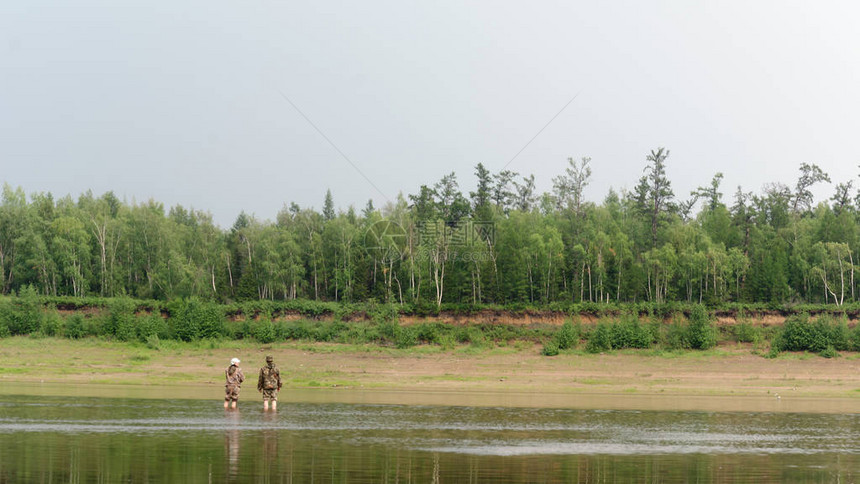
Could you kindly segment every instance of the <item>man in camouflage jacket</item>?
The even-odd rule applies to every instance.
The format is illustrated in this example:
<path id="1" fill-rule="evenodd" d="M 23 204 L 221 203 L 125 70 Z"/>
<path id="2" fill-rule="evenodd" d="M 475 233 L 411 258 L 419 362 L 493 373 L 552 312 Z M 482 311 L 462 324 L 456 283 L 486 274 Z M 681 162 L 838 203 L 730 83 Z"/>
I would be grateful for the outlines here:
<path id="1" fill-rule="evenodd" d="M 263 393 L 264 410 L 268 410 L 270 400 L 271 402 L 272 410 L 276 410 L 277 406 L 277 394 L 282 385 L 278 367 L 274 365 L 272 356 L 267 356 L 266 361 L 267 365 L 261 368 L 259 375 L 257 387 L 259 391 Z"/>
<path id="2" fill-rule="evenodd" d="M 236 409 L 241 384 L 245 378 L 239 366 L 240 360 L 234 357 L 231 361 L 231 365 L 225 371 L 226 382 L 225 385 L 225 398 L 224 407 L 226 410 L 232 401 L 232 408 Z"/>

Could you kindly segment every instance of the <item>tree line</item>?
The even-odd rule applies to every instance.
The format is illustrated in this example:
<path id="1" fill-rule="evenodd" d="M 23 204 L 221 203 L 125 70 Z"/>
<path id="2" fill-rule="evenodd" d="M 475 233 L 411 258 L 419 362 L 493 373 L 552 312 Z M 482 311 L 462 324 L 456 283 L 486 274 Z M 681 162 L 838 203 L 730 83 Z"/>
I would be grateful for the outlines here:
<path id="1" fill-rule="evenodd" d="M 816 164 L 801 163 L 794 187 L 772 182 L 756 193 L 737 188 L 732 197 L 724 197 L 721 172 L 685 197 L 676 195 L 666 171 L 670 151 L 660 147 L 647 154 L 643 174 L 632 192 L 610 190 L 601 203 L 586 202 L 582 194 L 592 178 L 591 158 L 569 159 L 565 171 L 554 178 L 551 191 L 537 193 L 534 175 L 524 176 L 508 170 L 492 173 L 480 162 L 475 168 L 476 191 L 463 193 L 455 172 L 377 209 L 370 200 L 364 209 L 336 210 L 331 192 L 326 192 L 322 211 L 286 204 L 274 221 L 260 220 L 243 212 L 228 230 L 217 226 L 208 212 L 176 206 L 166 209 L 160 202 L 127 203 L 109 192 L 97 197 L 92 192 L 55 199 L 51 193 L 27 194 L 4 183 L 0 211 L 0 294 L 11 294 L 29 286 L 47 296 L 100 297 L 128 296 L 141 299 L 171 300 L 192 297 L 219 302 L 304 299 L 345 302 L 374 301 L 405 304 L 544 304 L 558 302 L 684 302 L 716 305 L 735 302 L 844 304 L 858 301 L 856 276 L 860 198 L 852 180 L 837 184 L 831 198 L 815 203 L 811 187 L 832 181 Z"/>

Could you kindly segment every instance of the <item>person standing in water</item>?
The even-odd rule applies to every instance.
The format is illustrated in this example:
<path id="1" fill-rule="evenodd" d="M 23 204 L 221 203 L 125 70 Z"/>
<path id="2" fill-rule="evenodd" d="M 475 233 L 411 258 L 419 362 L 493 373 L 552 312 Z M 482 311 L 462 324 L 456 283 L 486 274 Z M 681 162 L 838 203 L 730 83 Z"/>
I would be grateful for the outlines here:
<path id="1" fill-rule="evenodd" d="M 277 410 L 277 396 L 278 392 L 281 388 L 282 384 L 278 368 L 274 365 L 272 356 L 266 356 L 266 366 L 262 367 L 260 371 L 257 385 L 258 391 L 262 392 L 263 396 L 264 410 L 268 410 L 270 400 L 272 409 Z"/>
<path id="2" fill-rule="evenodd" d="M 226 410 L 232 401 L 232 408 L 236 409 L 241 384 L 245 378 L 239 366 L 240 360 L 237 358 L 232 358 L 230 366 L 225 371 L 226 380 L 225 389 L 225 398 L 224 407 Z"/>

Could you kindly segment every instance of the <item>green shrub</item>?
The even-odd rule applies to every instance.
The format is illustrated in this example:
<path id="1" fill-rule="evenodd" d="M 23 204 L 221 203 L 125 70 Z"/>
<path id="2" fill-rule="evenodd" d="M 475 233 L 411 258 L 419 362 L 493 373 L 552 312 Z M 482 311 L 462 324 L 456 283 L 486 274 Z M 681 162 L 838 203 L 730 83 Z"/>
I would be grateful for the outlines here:
<path id="1" fill-rule="evenodd" d="M 397 348 L 405 349 L 414 346 L 418 343 L 418 339 L 417 332 L 414 328 L 406 326 L 408 327 L 401 327 L 398 335 L 396 344 Z"/>
<path id="2" fill-rule="evenodd" d="M 137 318 L 137 338 L 142 342 L 146 342 L 153 336 L 160 339 L 167 339 L 169 334 L 169 330 L 167 322 L 160 314 L 153 313 L 148 315 Z"/>
<path id="3" fill-rule="evenodd" d="M 276 340 L 276 333 L 274 324 L 270 321 L 266 320 L 256 321 L 256 326 L 253 335 L 256 340 L 263 344 L 270 344 Z"/>
<path id="4" fill-rule="evenodd" d="M 129 341 L 136 339 L 137 333 L 134 314 L 136 307 L 135 303 L 131 298 L 122 297 L 112 299 L 108 304 L 108 313 L 100 328 L 102 336 L 113 337 L 123 341 Z"/>
<path id="5" fill-rule="evenodd" d="M 417 336 L 418 340 L 428 344 L 441 344 L 444 336 L 450 332 L 450 326 L 447 326 L 440 323 L 422 323 L 417 325 L 416 326 Z"/>
<path id="6" fill-rule="evenodd" d="M 833 346 L 829 346 L 823 350 L 819 353 L 821 357 L 828 358 L 835 358 L 839 356 L 839 354 Z"/>
<path id="7" fill-rule="evenodd" d="M 380 323 L 396 322 L 399 317 L 399 311 L 396 305 L 392 304 L 377 304 L 371 300 L 368 304 L 367 312 L 373 322 Z"/>
<path id="8" fill-rule="evenodd" d="M 852 348 L 851 333 L 848 327 L 846 317 L 841 317 L 838 323 L 833 323 L 830 328 L 830 342 L 834 349 L 838 351 L 850 351 Z"/>
<path id="9" fill-rule="evenodd" d="M 137 318 L 133 315 L 123 317 L 117 321 L 116 330 L 116 337 L 121 341 L 132 341 L 138 338 Z"/>
<path id="10" fill-rule="evenodd" d="M 61 335 L 63 323 L 57 310 L 53 304 L 50 304 L 42 319 L 39 331 L 46 336 L 56 336 Z"/>
<path id="11" fill-rule="evenodd" d="M 75 313 L 67 318 L 65 326 L 65 337 L 72 339 L 78 339 L 83 337 L 86 335 L 86 331 L 83 314 Z"/>
<path id="12" fill-rule="evenodd" d="M 345 324 L 345 328 L 339 332 L 337 341 L 342 343 L 357 344 L 364 344 L 377 342 L 381 339 L 376 326 L 377 325 L 360 322 Z"/>
<path id="13" fill-rule="evenodd" d="M 190 341 L 203 338 L 216 338 L 225 333 L 225 310 L 223 306 L 214 303 L 201 301 L 195 297 L 171 302 L 168 307 L 170 315 L 169 323 L 176 337 L 184 341 Z M 261 314 L 268 314 L 264 310 Z M 246 314 L 246 319 L 251 319 Z"/>
<path id="14" fill-rule="evenodd" d="M 749 323 L 743 322 L 733 326 L 732 331 L 735 341 L 742 343 L 758 343 L 761 339 L 760 331 L 755 327 Z"/>
<path id="15" fill-rule="evenodd" d="M 36 289 L 31 285 L 27 285 L 22 288 L 19 294 L 18 298 L 14 299 L 12 314 L 9 323 L 9 329 L 12 334 L 21 334 L 21 335 L 33 333 L 39 330 L 42 324 L 43 315 L 42 306 Z"/>
<path id="16" fill-rule="evenodd" d="M 610 344 L 612 349 L 633 348 L 649 348 L 653 343 L 654 337 L 650 328 L 641 324 L 637 315 L 629 314 L 622 317 L 621 321 L 611 325 L 610 336 Z"/>
<path id="17" fill-rule="evenodd" d="M 772 344 L 770 348 L 768 353 L 765 356 L 766 358 L 771 359 L 775 358 L 779 355 L 780 351 L 779 345 L 777 344 Z"/>
<path id="18" fill-rule="evenodd" d="M 599 353 L 604 351 L 608 351 L 612 349 L 612 337 L 611 330 L 608 324 L 604 322 L 600 322 L 591 332 L 589 335 L 586 350 L 590 353 Z"/>
<path id="19" fill-rule="evenodd" d="M 10 326 L 13 316 L 12 304 L 6 299 L 0 299 L 0 338 L 7 337 L 11 335 Z"/>
<path id="20" fill-rule="evenodd" d="M 780 351 L 804 351 L 821 352 L 830 344 L 829 339 L 829 329 L 826 323 L 822 319 L 814 323 L 809 322 L 808 314 L 803 314 L 787 318 L 775 342 Z"/>
<path id="21" fill-rule="evenodd" d="M 689 347 L 693 349 L 708 349 L 716 345 L 716 330 L 708 315 L 707 311 L 704 306 L 699 304 L 694 306 L 690 315 L 686 338 Z"/>
<path id="22" fill-rule="evenodd" d="M 456 340 L 461 343 L 467 343 L 477 347 L 483 347 L 486 343 L 486 339 L 484 333 L 479 327 L 472 325 L 465 325 L 457 329 L 455 335 Z"/>
<path id="23" fill-rule="evenodd" d="M 303 340 L 312 340 L 310 327 L 308 322 L 302 320 L 300 321 L 295 321 L 287 322 L 278 326 L 279 333 L 278 337 L 282 339 Z"/>
<path id="24" fill-rule="evenodd" d="M 553 339 L 545 343 L 542 349 L 541 354 L 545 356 L 555 356 L 559 354 L 559 347 L 558 343 L 554 337 Z"/>
<path id="25" fill-rule="evenodd" d="M 575 348 L 578 342 L 580 335 L 580 329 L 581 331 L 580 325 L 574 326 L 569 319 L 565 321 L 554 338 L 557 344 L 557 349 L 562 350 L 573 348 Z"/>
<path id="26" fill-rule="evenodd" d="M 375 321 L 378 335 L 382 341 L 390 343 L 396 343 L 401 328 L 400 327 L 399 323 L 393 320 L 385 320 L 381 321 Z"/>
<path id="27" fill-rule="evenodd" d="M 154 333 L 146 337 L 145 343 L 147 348 L 155 350 L 160 350 L 161 345 L 159 336 Z"/>

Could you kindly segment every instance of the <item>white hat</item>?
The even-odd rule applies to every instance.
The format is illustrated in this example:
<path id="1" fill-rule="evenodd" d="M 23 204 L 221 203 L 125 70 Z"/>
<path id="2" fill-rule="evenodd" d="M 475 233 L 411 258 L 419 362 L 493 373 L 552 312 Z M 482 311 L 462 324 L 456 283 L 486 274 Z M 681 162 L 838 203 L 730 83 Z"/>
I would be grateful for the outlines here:
<path id="1" fill-rule="evenodd" d="M 231 363 L 231 365 L 238 365 L 240 362 L 241 361 L 237 358 L 232 358 Z"/>

